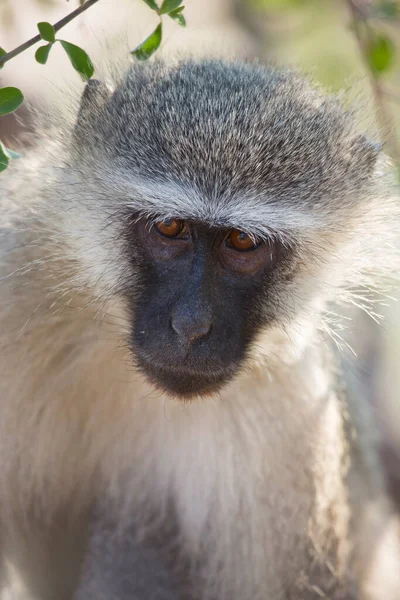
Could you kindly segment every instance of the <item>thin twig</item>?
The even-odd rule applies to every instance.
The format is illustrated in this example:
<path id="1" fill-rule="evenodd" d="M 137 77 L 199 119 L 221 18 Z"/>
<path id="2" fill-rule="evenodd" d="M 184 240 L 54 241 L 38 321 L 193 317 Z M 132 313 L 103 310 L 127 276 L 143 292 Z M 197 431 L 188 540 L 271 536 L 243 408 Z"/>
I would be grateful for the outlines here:
<path id="1" fill-rule="evenodd" d="M 7 62 L 42 40 L 40 33 L 34 37 L 17 47 L 13 50 L 5 54 L 0 57 L 0 68 Z M 57 32 L 78 16 L 100 0 L 87 0 L 84 4 L 80 6 L 76 9 L 53 25 L 55 32 Z"/>
<path id="2" fill-rule="evenodd" d="M 355 0 L 346 0 L 348 6 L 352 17 L 352 24 L 362 59 L 367 69 L 369 75 L 375 103 L 377 121 L 380 127 L 390 155 L 400 166 L 400 147 L 396 136 L 393 116 L 385 98 L 386 92 L 378 79 L 371 70 L 368 60 L 369 50 L 369 44 L 371 41 L 371 32 L 367 22 L 367 17 L 359 3 Z M 367 37 L 362 33 L 360 26 L 361 21 L 365 25 L 365 29 Z"/>

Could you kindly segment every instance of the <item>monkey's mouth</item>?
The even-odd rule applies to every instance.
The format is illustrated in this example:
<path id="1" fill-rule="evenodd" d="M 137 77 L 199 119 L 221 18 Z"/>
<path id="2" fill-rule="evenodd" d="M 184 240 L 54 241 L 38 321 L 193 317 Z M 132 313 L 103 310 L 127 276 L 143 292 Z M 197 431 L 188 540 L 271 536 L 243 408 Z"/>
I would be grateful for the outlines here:
<path id="1" fill-rule="evenodd" d="M 219 392 L 223 386 L 231 380 L 234 374 L 231 369 L 220 369 L 216 370 L 206 369 L 202 370 L 180 366 L 174 367 L 151 363 L 142 358 L 138 358 L 138 367 L 151 383 L 158 389 L 174 397 L 181 399 L 188 399 L 213 395 Z"/>

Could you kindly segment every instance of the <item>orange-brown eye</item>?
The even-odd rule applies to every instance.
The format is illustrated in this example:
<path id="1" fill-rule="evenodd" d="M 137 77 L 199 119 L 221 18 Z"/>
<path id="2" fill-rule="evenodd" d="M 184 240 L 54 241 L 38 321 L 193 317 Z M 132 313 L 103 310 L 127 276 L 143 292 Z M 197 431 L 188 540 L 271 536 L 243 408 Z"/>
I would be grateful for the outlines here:
<path id="1" fill-rule="evenodd" d="M 173 238 L 178 236 L 183 231 L 184 227 L 184 223 L 182 220 L 172 219 L 173 218 L 155 223 L 155 227 L 160 234 L 166 237 Z"/>
<path id="2" fill-rule="evenodd" d="M 250 251 L 256 249 L 260 244 L 255 241 L 248 234 L 243 231 L 237 230 L 232 230 L 227 240 L 229 245 L 233 248 L 238 251 Z"/>

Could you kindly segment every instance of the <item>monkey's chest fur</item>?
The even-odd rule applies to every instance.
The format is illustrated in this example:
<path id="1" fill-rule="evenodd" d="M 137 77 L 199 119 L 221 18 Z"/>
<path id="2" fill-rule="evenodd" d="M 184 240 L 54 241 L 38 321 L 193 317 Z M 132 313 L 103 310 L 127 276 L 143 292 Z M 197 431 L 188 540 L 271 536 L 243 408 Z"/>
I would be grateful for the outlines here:
<path id="1" fill-rule="evenodd" d="M 64 578 L 71 582 L 78 575 L 87 540 L 83 517 L 98 503 L 110 505 L 118 523 L 116 536 L 133 528 L 135 537 L 159 548 L 172 577 L 184 581 L 184 598 L 230 600 L 294 600 L 318 598 L 321 593 L 341 594 L 339 582 L 340 569 L 346 561 L 349 512 L 345 478 L 342 421 L 339 403 L 329 388 L 329 375 L 310 352 L 299 365 L 292 365 L 272 378 L 257 370 L 232 383 L 220 397 L 183 405 L 161 398 L 139 379 L 127 376 L 126 365 L 116 353 L 111 359 L 107 343 L 89 338 L 81 353 L 65 347 L 51 356 L 55 381 L 47 381 L 45 388 L 32 386 L 38 365 L 30 364 L 31 376 L 18 383 L 18 397 L 25 395 L 33 414 L 19 440 L 7 440 L 11 466 L 6 474 L 4 501 L 12 508 L 9 522 L 5 524 L 7 542 L 5 551 L 30 582 L 30 556 L 43 556 L 35 566 L 35 584 L 49 600 L 67 589 Z M 21 518 L 13 490 L 30 498 L 32 518 L 18 531 Z M 9 427 L 27 409 L 21 401 L 6 412 L 2 422 L 2 444 L 6 444 L 6 420 Z M 13 536 L 22 537 L 25 551 L 23 558 L 13 556 Z M 73 554 L 77 563 L 71 567 L 74 575 L 65 575 L 65 556 Z M 75 359 L 72 371 L 63 367 L 71 364 L 71 351 Z M 67 513 L 69 526 L 59 528 Z M 20 448 L 27 449 L 22 462 Z"/>
<path id="2" fill-rule="evenodd" d="M 234 384 L 223 398 L 198 406 L 166 408 L 157 426 L 163 429 L 155 434 L 157 458 L 153 467 L 151 505 L 156 513 L 160 499 L 164 499 L 166 519 L 174 524 L 178 547 L 176 558 L 178 567 L 187 564 L 191 577 L 190 597 L 198 599 L 294 600 L 318 598 L 324 593 L 339 599 L 342 592 L 350 593 L 346 583 L 340 583 L 340 569 L 345 567 L 349 521 L 349 511 L 342 451 L 342 423 L 335 397 L 325 388 L 324 374 L 311 377 L 301 393 L 309 394 L 308 418 L 294 417 L 294 397 L 283 397 L 279 386 L 267 385 L 264 376 L 251 390 L 251 410 L 247 402 L 246 392 L 248 382 Z M 144 481 L 152 469 L 150 465 L 139 477 Z M 310 390 L 317 396 L 322 394 L 315 403 Z"/>

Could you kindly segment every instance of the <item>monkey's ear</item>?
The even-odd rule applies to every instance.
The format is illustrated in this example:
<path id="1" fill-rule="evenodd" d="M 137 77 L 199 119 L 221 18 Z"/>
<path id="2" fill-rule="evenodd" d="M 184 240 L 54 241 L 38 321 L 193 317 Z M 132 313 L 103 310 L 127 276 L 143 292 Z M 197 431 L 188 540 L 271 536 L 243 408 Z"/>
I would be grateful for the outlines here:
<path id="1" fill-rule="evenodd" d="M 376 165 L 379 156 L 382 152 L 382 145 L 362 135 L 358 135 L 353 141 L 351 145 L 352 160 L 356 163 L 358 169 L 362 170 L 363 172 L 372 173 Z"/>
<path id="2" fill-rule="evenodd" d="M 89 133 L 92 128 L 91 126 L 102 111 L 102 108 L 106 105 L 112 94 L 112 90 L 104 83 L 96 79 L 92 79 L 87 82 L 81 98 L 80 106 L 74 130 L 74 137 L 80 139 L 81 139 Z"/>

